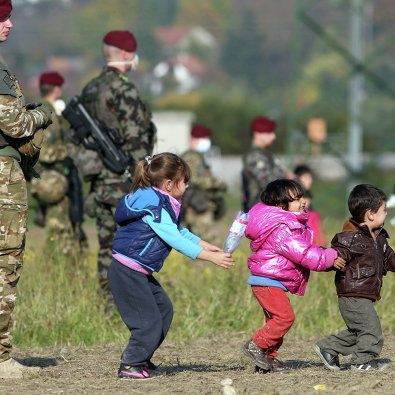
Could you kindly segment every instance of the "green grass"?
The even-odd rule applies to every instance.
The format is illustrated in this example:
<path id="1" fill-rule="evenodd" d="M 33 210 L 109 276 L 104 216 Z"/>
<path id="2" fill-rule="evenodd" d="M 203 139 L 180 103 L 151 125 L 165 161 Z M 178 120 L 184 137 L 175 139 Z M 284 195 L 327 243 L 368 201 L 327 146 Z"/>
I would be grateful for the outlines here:
<path id="1" fill-rule="evenodd" d="M 59 257 L 50 245 L 40 248 L 31 247 L 26 251 L 25 264 L 18 287 L 19 295 L 14 316 L 16 323 L 14 344 L 18 346 L 46 346 L 58 344 L 87 345 L 110 342 L 124 342 L 130 335 L 115 310 L 108 312 L 98 290 L 96 274 L 96 252 L 92 251 L 85 257 Z M 214 333 L 245 331 L 246 336 L 261 327 L 264 320 L 262 310 L 251 293 L 250 286 L 245 283 L 249 273 L 246 264 L 249 251 L 248 241 L 244 240 L 234 255 L 237 261 L 234 268 L 226 270 L 201 261 L 193 261 L 176 252 L 172 252 L 163 269 L 156 277 L 167 291 L 174 304 L 175 315 L 169 337 L 175 339 L 188 339 L 205 336 Z M 295 323 L 287 337 L 316 338 L 342 329 L 344 325 L 338 311 L 332 272 L 318 273 L 313 272 L 304 297 L 289 295 L 296 314 Z M 344 196 L 339 185 L 333 185 L 335 192 L 328 197 L 321 189 L 313 197 L 318 201 L 328 239 L 340 230 L 344 217 L 338 207 L 344 207 Z M 385 333 L 393 333 L 395 325 L 395 304 L 390 300 L 395 291 L 395 276 L 390 272 L 384 280 L 382 299 L 376 305 Z M 226 217 L 216 226 L 224 236 L 238 208 L 238 200 L 232 196 Z M 394 227 L 388 226 L 389 233 L 394 232 Z M 322 202 L 327 202 L 325 209 Z"/>

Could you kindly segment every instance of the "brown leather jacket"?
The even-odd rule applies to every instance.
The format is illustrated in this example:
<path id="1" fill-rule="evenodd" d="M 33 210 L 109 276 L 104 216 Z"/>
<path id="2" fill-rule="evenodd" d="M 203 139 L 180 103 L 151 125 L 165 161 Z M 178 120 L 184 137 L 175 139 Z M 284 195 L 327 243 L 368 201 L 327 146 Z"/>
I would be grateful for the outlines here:
<path id="1" fill-rule="evenodd" d="M 384 228 L 377 231 L 376 238 L 373 238 L 367 226 L 361 226 L 356 222 L 351 219 L 346 221 L 343 227 L 343 232 L 336 234 L 332 241 L 332 246 L 342 258 L 346 260 L 346 265 L 343 269 L 336 272 L 335 281 L 337 292 L 339 296 L 361 296 L 376 300 L 380 299 L 380 292 L 382 285 L 382 278 L 389 271 L 395 271 L 395 256 L 394 252 L 387 242 L 388 234 Z"/>

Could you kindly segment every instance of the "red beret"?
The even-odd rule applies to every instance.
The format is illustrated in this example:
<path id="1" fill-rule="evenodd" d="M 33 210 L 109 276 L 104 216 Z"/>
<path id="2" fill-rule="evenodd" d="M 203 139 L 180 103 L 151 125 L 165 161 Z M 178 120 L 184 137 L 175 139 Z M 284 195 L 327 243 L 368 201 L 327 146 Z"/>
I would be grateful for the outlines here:
<path id="1" fill-rule="evenodd" d="M 118 31 L 114 30 L 109 32 L 104 36 L 103 41 L 105 43 L 119 48 L 129 52 L 135 52 L 137 48 L 137 42 L 134 36 L 131 32 L 127 31 Z"/>
<path id="2" fill-rule="evenodd" d="M 191 130 L 191 136 L 195 138 L 205 138 L 211 136 L 212 132 L 210 129 L 202 125 L 197 124 L 193 126 Z"/>
<path id="3" fill-rule="evenodd" d="M 256 117 L 251 121 L 250 128 L 252 132 L 265 133 L 269 133 L 274 131 L 277 125 L 276 122 L 273 121 L 268 118 L 262 117 Z"/>
<path id="4" fill-rule="evenodd" d="M 65 81 L 63 77 L 58 73 L 58 72 L 55 71 L 51 72 L 46 72 L 41 74 L 39 80 L 39 84 L 45 84 L 57 86 L 61 86 L 63 85 Z"/>
<path id="5" fill-rule="evenodd" d="M 11 0 L 0 0 L 0 20 L 6 20 L 10 16 L 12 9 L 12 7 Z"/>

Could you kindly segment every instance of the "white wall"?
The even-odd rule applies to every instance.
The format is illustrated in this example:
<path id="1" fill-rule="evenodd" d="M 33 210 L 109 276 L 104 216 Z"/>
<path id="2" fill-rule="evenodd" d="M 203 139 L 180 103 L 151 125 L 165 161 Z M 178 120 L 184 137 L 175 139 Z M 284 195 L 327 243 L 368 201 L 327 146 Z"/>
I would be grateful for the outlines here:
<path id="1" fill-rule="evenodd" d="M 190 134 L 191 126 L 195 118 L 195 114 L 191 112 L 162 111 L 162 112 L 153 112 L 153 120 L 158 130 L 157 134 L 158 138 L 158 141 L 154 150 L 154 154 L 167 151 L 172 153 L 181 154 L 189 148 L 190 140 Z"/>

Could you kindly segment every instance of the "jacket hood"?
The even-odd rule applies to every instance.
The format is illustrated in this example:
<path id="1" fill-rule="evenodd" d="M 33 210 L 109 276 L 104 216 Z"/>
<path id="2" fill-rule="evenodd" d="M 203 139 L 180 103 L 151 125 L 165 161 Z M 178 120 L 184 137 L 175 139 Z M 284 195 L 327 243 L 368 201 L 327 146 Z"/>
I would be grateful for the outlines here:
<path id="1" fill-rule="evenodd" d="M 255 240 L 259 239 L 259 243 L 262 243 L 273 231 L 276 228 L 281 224 L 285 224 L 292 229 L 296 229 L 304 227 L 309 217 L 307 212 L 301 213 L 287 211 L 275 206 L 269 206 L 259 202 L 258 204 L 254 205 L 249 212 L 249 221 L 245 233 L 246 237 L 251 240 Z"/>
<path id="2" fill-rule="evenodd" d="M 133 219 L 141 218 L 147 214 L 152 216 L 156 219 L 159 214 L 156 209 L 159 203 L 159 192 L 156 192 L 150 187 L 146 189 L 138 189 L 132 194 L 128 194 L 123 197 L 117 207 L 115 215 L 115 219 L 118 224 L 122 224 Z"/>

